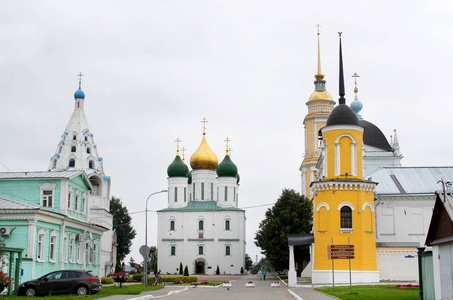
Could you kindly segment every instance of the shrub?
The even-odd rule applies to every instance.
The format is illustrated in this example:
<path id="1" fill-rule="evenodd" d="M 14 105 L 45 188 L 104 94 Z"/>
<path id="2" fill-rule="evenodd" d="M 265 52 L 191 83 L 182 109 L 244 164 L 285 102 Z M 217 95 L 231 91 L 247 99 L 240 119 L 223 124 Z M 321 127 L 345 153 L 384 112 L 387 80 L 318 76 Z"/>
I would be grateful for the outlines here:
<path id="1" fill-rule="evenodd" d="M 218 265 L 217 264 L 216 275 L 220 275 L 220 270 Z"/>
<path id="2" fill-rule="evenodd" d="M 114 280 L 110 277 L 102 277 L 101 279 L 101 283 L 104 284 L 113 284 L 114 282 Z"/>
<path id="3" fill-rule="evenodd" d="M 242 266 L 241 267 L 240 273 L 243 274 L 244 274 L 244 270 Z"/>
<path id="4" fill-rule="evenodd" d="M 189 273 L 187 265 L 186 264 L 184 271 L 184 276 L 189 276 Z"/>
<path id="5" fill-rule="evenodd" d="M 183 275 L 183 267 L 182 262 L 180 262 L 179 273 L 179 275 Z"/>
<path id="6" fill-rule="evenodd" d="M 141 282 L 144 276 L 143 274 L 134 274 L 132 277 L 133 281 L 139 281 Z"/>
<path id="7" fill-rule="evenodd" d="M 181 276 L 178 275 L 174 276 L 162 276 L 161 281 L 164 282 L 173 282 L 176 280 L 180 280 L 180 281 L 185 283 L 196 282 L 198 281 L 198 277 L 194 276 Z"/>
<path id="8" fill-rule="evenodd" d="M 133 275 L 137 272 L 135 270 L 131 270 L 129 273 L 132 275 Z"/>

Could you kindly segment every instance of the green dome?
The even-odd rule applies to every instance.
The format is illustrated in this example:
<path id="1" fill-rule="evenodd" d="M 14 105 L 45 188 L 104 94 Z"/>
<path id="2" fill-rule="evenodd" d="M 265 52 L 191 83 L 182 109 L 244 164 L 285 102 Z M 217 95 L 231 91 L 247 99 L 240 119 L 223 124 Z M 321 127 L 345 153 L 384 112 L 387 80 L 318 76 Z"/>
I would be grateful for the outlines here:
<path id="1" fill-rule="evenodd" d="M 192 173 L 190 172 L 188 172 L 188 184 L 192 184 Z"/>
<path id="2" fill-rule="evenodd" d="M 168 178 L 169 177 L 187 177 L 189 171 L 187 166 L 181 159 L 179 155 L 177 155 L 172 163 L 168 166 L 167 171 Z"/>
<path id="3" fill-rule="evenodd" d="M 226 155 L 224 159 L 218 166 L 216 170 L 218 176 L 221 177 L 236 177 L 238 173 L 238 171 L 237 167 L 231 160 L 230 156 Z"/>
<path id="4" fill-rule="evenodd" d="M 237 183 L 238 185 L 240 181 L 240 177 L 239 172 L 236 177 L 237 179 Z"/>

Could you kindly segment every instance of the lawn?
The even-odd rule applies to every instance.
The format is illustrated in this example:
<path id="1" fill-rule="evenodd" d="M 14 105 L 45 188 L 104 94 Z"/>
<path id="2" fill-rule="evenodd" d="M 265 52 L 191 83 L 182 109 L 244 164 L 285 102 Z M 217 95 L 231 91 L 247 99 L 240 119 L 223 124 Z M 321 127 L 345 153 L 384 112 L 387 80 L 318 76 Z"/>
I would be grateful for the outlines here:
<path id="1" fill-rule="evenodd" d="M 115 295 L 139 295 L 143 290 L 143 284 L 135 284 L 133 285 L 126 285 L 122 287 L 114 286 L 103 287 L 101 292 L 97 294 L 93 295 L 82 296 L 72 295 L 63 295 L 49 296 L 45 297 L 46 299 L 50 298 L 74 300 L 85 299 L 93 299 L 105 297 Z M 25 300 L 25 299 L 29 300 L 32 298 L 23 296 L 0 296 L 0 300 Z M 146 291 L 157 290 L 164 287 L 158 286 L 146 286 Z"/>
<path id="2" fill-rule="evenodd" d="M 352 286 L 352 290 L 349 286 L 339 286 L 334 288 L 330 287 L 320 287 L 315 289 L 330 295 L 331 295 L 343 300 L 362 300 L 360 299 L 375 300 L 389 299 L 396 300 L 416 300 L 420 299 L 419 292 L 418 288 L 403 289 L 391 288 L 396 285 L 360 285 L 356 286 Z"/>

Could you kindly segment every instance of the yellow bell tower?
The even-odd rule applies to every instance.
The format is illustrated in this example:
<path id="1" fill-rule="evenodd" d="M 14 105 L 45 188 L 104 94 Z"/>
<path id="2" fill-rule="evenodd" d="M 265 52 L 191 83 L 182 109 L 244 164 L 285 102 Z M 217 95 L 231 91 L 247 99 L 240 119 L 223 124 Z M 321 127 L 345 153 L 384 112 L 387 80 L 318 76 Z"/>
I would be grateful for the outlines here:
<path id="1" fill-rule="evenodd" d="M 328 245 L 354 245 L 354 257 L 351 261 L 351 275 L 353 283 L 372 282 L 379 282 L 379 274 L 377 270 L 374 206 L 374 190 L 377 184 L 363 179 L 362 163 L 363 129 L 359 124 L 358 118 L 349 106 L 345 104 L 341 43 L 341 34 L 340 37 L 340 95 L 339 104 L 334 108 L 321 132 L 322 133 L 321 152 L 318 165 L 322 170 L 322 174 L 318 174 L 318 180 L 311 183 L 311 190 L 313 194 L 314 213 L 313 218 L 314 250 L 312 277 L 312 283 L 332 283 L 332 262 L 328 254 Z M 335 259 L 334 264 L 334 283 L 349 283 L 349 259 Z"/>
<path id="2" fill-rule="evenodd" d="M 300 167 L 302 186 L 301 193 L 311 199 L 310 183 L 316 179 L 316 166 L 318 159 L 318 132 L 326 123 L 327 119 L 335 104 L 330 94 L 326 90 L 325 86 L 326 82 L 321 72 L 320 43 L 320 34 L 319 29 L 320 25 L 317 25 L 318 31 L 318 73 L 315 75 L 316 81 L 314 81 L 315 86 L 315 90 L 310 97 L 306 104 L 308 107 L 308 113 L 305 117 L 303 124 L 304 124 L 304 132 L 305 148 L 303 161 Z"/>

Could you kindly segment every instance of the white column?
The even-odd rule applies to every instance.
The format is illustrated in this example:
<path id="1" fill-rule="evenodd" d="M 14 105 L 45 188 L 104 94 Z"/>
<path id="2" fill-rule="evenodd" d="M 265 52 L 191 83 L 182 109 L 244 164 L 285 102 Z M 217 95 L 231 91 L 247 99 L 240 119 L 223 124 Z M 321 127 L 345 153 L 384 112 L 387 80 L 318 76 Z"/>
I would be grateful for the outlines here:
<path id="1" fill-rule="evenodd" d="M 289 263 L 288 282 L 288 287 L 293 287 L 297 285 L 297 273 L 295 269 L 294 251 L 294 247 L 295 246 L 291 245 L 289 247 Z"/>

